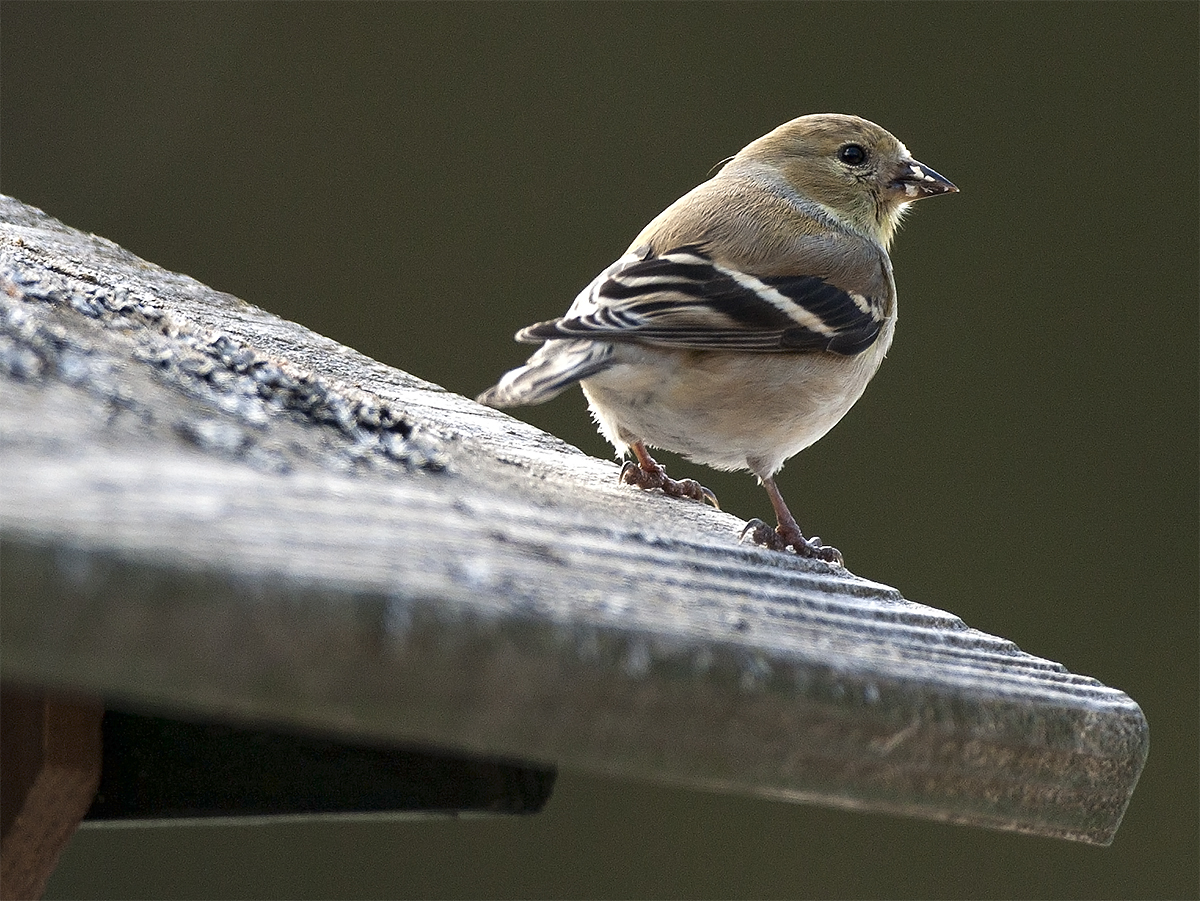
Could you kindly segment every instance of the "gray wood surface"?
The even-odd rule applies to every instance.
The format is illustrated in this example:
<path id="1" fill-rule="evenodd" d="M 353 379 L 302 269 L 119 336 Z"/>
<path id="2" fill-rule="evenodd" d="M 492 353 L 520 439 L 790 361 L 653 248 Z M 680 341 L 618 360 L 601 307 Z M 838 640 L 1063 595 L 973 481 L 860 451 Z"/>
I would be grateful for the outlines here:
<path id="1" fill-rule="evenodd" d="M 9 197 L 0 199 L 0 548 L 2 678 L 76 690 L 171 711 L 430 745 L 713 789 L 903 814 L 1105 844 L 1112 840 L 1146 758 L 1149 730 L 1139 707 L 1126 695 L 843 570 L 738 543 L 742 521 L 704 506 L 620 486 L 614 463 L 596 460 L 526 424 L 387 366 L 182 275 L 167 272 L 96 236 L 84 235 Z"/>

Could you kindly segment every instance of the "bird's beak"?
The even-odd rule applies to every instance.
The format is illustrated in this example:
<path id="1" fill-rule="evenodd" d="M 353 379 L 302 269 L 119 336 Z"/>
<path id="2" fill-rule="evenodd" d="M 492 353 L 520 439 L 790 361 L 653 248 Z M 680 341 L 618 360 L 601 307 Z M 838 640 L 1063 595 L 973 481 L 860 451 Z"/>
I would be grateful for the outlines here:
<path id="1" fill-rule="evenodd" d="M 906 160 L 900 167 L 890 185 L 893 189 L 902 194 L 905 201 L 911 201 L 941 194 L 958 192 L 958 188 L 947 179 L 925 165 L 914 160 Z"/>

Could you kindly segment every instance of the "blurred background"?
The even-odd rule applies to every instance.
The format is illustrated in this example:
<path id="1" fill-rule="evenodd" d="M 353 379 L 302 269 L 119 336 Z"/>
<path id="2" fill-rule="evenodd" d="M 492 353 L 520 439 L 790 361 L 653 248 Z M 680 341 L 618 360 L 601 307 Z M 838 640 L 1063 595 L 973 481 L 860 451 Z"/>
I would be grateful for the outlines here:
<path id="1" fill-rule="evenodd" d="M 81 831 L 50 883 L 49 897 L 1165 897 L 1197 897 L 1198 535 L 1198 28 L 1195 4 L 437 5 L 5 3 L 3 11 L 0 189 L 75 226 L 470 397 L 529 352 L 510 340 L 517 327 L 557 315 L 656 213 L 752 139 L 798 114 L 852 112 L 884 125 L 963 192 L 916 208 L 893 247 L 902 314 L 893 351 L 865 397 L 839 427 L 783 470 L 779 484 L 806 528 L 840 547 L 853 570 L 1131 694 L 1151 722 L 1151 757 L 1115 844 L 1107 849 L 821 808 L 705 794 L 565 772 L 545 813 L 529 819 Z M 597 456 L 611 457 L 575 392 L 516 414 Z M 718 474 L 663 455 L 673 475 L 700 477 L 737 516 L 770 516 L 765 495 L 746 474 Z"/>

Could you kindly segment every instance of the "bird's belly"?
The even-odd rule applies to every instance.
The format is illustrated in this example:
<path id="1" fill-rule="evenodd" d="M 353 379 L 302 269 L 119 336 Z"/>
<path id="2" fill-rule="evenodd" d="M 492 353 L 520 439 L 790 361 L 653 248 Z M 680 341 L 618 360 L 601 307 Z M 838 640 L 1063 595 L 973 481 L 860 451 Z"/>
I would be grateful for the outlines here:
<path id="1" fill-rule="evenodd" d="M 760 475 L 773 474 L 790 457 L 825 435 L 856 402 L 879 365 L 886 347 L 880 344 L 853 358 L 827 354 L 758 354 L 680 350 L 630 345 L 618 349 L 619 363 L 582 384 L 601 431 L 621 450 L 636 438 L 654 447 L 670 450 L 719 469 L 750 469 Z"/>

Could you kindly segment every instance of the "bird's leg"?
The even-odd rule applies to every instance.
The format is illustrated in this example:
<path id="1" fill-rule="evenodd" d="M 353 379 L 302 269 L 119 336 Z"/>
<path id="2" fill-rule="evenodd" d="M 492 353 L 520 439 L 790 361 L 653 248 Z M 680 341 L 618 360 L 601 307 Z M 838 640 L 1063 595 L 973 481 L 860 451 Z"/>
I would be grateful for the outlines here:
<path id="1" fill-rule="evenodd" d="M 840 566 L 844 565 L 842 555 L 835 547 L 823 545 L 819 537 L 805 538 L 772 478 L 762 476 L 760 480 L 767 492 L 777 517 L 778 525 L 774 530 L 758 519 L 751 520 L 743 531 L 743 539 L 748 533 L 754 542 L 776 550 L 784 550 L 791 546 L 799 555 L 823 560 Z"/>
<path id="2" fill-rule="evenodd" d="M 621 482 L 637 486 L 643 489 L 659 488 L 666 494 L 673 497 L 684 497 L 712 504 L 715 508 L 719 509 L 719 504 L 713 492 L 691 479 L 675 480 L 667 477 L 664 467 L 653 459 L 642 441 L 632 441 L 630 447 L 637 459 L 637 463 L 625 461 L 619 476 Z"/>

